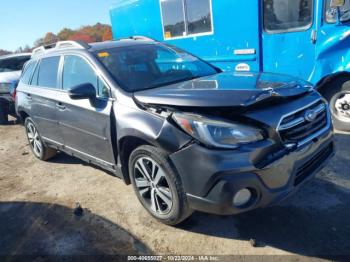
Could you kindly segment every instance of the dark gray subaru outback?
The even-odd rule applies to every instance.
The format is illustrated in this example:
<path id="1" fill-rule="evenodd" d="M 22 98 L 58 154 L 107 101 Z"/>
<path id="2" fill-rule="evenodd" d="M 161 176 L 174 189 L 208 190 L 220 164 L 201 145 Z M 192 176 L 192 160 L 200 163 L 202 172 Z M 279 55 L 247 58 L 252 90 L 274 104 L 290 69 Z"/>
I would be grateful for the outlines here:
<path id="1" fill-rule="evenodd" d="M 133 37 L 116 41 L 91 44 L 76 42 L 60 42 L 49 49 L 42 47 L 34 50 L 32 58 L 26 65 L 17 90 L 16 107 L 18 115 L 24 120 L 26 133 L 34 154 L 38 159 L 46 160 L 61 151 L 103 168 L 122 178 L 128 184 L 132 184 L 140 201 L 150 214 L 162 222 L 171 225 L 178 224 L 190 215 L 192 210 L 196 210 L 224 215 L 235 214 L 274 204 L 289 195 L 321 169 L 333 154 L 332 127 L 327 104 L 309 83 L 291 77 L 264 73 L 239 72 L 224 72 L 190 54 L 171 46 L 141 37 Z"/>

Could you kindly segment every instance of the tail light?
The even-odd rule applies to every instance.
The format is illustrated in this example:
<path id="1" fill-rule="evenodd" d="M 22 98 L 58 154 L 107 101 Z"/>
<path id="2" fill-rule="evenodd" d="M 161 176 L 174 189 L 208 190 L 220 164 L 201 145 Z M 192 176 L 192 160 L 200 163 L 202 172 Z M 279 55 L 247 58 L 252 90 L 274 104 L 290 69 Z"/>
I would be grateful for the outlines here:
<path id="1" fill-rule="evenodd" d="M 14 89 L 12 97 L 14 102 L 16 99 L 16 89 Z"/>

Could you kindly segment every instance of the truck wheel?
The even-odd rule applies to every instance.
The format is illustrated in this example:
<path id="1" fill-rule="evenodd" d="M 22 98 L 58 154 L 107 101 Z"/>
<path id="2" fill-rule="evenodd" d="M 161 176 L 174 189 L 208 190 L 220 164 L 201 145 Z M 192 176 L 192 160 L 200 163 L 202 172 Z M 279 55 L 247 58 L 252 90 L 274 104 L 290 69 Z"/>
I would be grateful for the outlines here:
<path id="1" fill-rule="evenodd" d="M 161 222 L 168 225 L 176 225 L 180 223 L 190 216 L 192 212 L 188 206 L 186 196 L 179 176 L 172 166 L 166 153 L 156 147 L 148 146 L 142 146 L 133 151 L 129 160 L 129 171 L 132 184 L 139 200 L 146 210 L 154 217 Z"/>
<path id="2" fill-rule="evenodd" d="M 0 124 L 3 125 L 7 125 L 8 123 L 8 111 L 9 111 L 6 103 L 1 103 L 0 101 Z"/>
<path id="3" fill-rule="evenodd" d="M 44 144 L 38 131 L 34 123 L 31 118 L 27 117 L 25 120 L 25 125 L 26 133 L 30 147 L 34 155 L 39 159 L 45 161 L 53 157 L 57 154 L 57 150 L 48 147 Z"/>
<path id="4" fill-rule="evenodd" d="M 333 81 L 320 91 L 321 93 L 326 99 L 329 103 L 330 109 L 332 116 L 333 123 L 336 130 L 346 132 L 350 132 L 350 78 L 340 77 Z"/>

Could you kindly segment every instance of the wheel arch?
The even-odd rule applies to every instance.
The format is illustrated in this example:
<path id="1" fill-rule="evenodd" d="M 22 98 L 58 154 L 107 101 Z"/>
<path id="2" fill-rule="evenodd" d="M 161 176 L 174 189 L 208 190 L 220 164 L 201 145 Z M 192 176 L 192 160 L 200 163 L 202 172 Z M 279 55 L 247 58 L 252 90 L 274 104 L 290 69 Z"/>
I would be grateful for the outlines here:
<path id="1" fill-rule="evenodd" d="M 31 116 L 24 110 L 18 110 L 17 115 L 19 116 L 21 123 L 25 124 L 24 123 L 26 119 L 27 118 Z"/>
<path id="2" fill-rule="evenodd" d="M 118 143 L 119 161 L 123 178 L 124 182 L 128 185 L 132 184 L 131 183 L 128 165 L 129 167 L 129 159 L 132 152 L 137 148 L 144 145 L 147 145 L 156 146 L 145 139 L 139 137 L 133 136 L 126 136 L 122 138 L 121 138 L 119 142 Z"/>
<path id="3" fill-rule="evenodd" d="M 322 78 L 315 86 L 316 88 L 322 95 L 329 91 L 329 88 L 331 88 L 330 84 L 339 79 L 345 78 L 350 80 L 350 72 L 342 71 L 343 72 L 339 72 L 332 74 L 328 75 Z"/>

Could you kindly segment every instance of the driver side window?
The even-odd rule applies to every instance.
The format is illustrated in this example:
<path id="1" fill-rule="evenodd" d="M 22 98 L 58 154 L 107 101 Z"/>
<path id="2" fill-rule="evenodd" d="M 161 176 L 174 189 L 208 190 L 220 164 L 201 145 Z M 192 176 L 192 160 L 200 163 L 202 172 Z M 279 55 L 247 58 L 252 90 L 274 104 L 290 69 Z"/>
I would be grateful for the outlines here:
<path id="1" fill-rule="evenodd" d="M 72 55 L 67 55 L 64 59 L 63 77 L 62 81 L 64 90 L 69 90 L 73 87 L 81 84 L 88 83 L 92 84 L 95 88 L 97 96 L 104 98 L 109 97 L 108 89 L 100 78 L 96 74 L 93 68 L 88 64 L 86 60 L 81 57 Z"/>
<path id="2" fill-rule="evenodd" d="M 264 0 L 264 28 L 267 32 L 272 33 L 290 32 L 301 31 L 305 30 L 311 27 L 313 19 L 313 0 Z"/>

